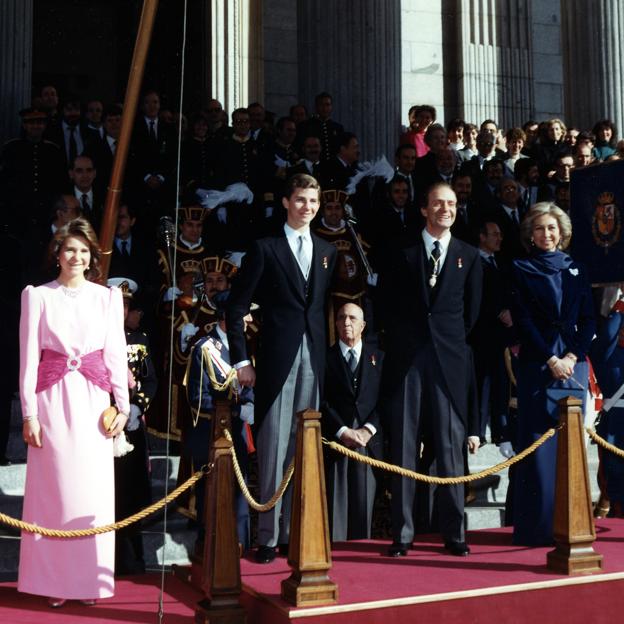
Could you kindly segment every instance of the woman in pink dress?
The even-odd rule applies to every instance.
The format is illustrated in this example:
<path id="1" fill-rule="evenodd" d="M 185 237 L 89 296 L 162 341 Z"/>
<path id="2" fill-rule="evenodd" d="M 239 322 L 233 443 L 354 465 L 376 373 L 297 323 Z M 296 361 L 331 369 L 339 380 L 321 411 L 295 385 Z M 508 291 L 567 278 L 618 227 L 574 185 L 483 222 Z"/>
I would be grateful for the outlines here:
<path id="1" fill-rule="evenodd" d="M 88 281 L 98 277 L 100 252 L 95 234 L 86 219 L 76 219 L 57 231 L 50 246 L 50 258 L 60 269 L 56 280 L 38 287 L 28 286 L 23 290 L 20 329 L 20 390 L 23 419 L 23 436 L 28 448 L 23 520 L 43 527 L 67 530 L 100 526 L 114 521 L 113 437 L 123 431 L 129 409 L 127 365 L 121 292 L 115 288 L 110 289 Z M 50 607 L 59 607 L 68 599 L 76 599 L 94 605 L 95 599 L 112 596 L 114 591 L 114 532 L 83 538 L 59 539 L 23 532 L 21 539 L 18 591 L 47 596 Z M 111 393 L 119 411 L 110 432 L 103 430 L 101 414 L 110 404 Z"/>

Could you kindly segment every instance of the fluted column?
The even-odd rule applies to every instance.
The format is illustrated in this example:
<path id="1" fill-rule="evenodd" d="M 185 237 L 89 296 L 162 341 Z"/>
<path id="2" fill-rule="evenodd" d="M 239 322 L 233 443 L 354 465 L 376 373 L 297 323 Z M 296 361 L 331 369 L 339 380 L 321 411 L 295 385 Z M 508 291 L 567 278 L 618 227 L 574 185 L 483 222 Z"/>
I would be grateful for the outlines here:
<path id="1" fill-rule="evenodd" d="M 29 105 L 31 98 L 33 5 L 32 0 L 0 0 L 0 74 L 2 81 L 0 108 L 3 112 L 0 116 L 0 145 L 5 141 L 16 136 L 19 130 L 20 122 L 18 114 L 19 110 Z"/>
<path id="2" fill-rule="evenodd" d="M 533 110 L 530 14 L 531 0 L 459 0 L 459 18 L 460 110 L 467 121 L 478 124 L 486 118 L 494 118 L 503 127 L 520 124 L 530 116 Z"/>
<path id="3" fill-rule="evenodd" d="M 210 18 L 211 50 L 211 97 L 218 99 L 229 114 L 237 107 L 246 106 L 253 100 L 260 99 L 263 91 L 262 50 L 262 3 L 258 0 L 221 0 L 213 3 Z"/>
<path id="4" fill-rule="evenodd" d="M 624 49 L 621 39 L 624 26 L 624 7 L 620 0 L 561 0 L 564 59 L 566 69 L 565 96 L 566 121 L 584 128 L 591 128 L 594 122 L 605 117 L 612 119 L 618 127 L 621 137 L 624 123 L 623 83 L 624 79 L 624 67 L 622 56 Z"/>
<path id="5" fill-rule="evenodd" d="M 327 91 L 333 95 L 334 109 L 333 117 L 348 130 L 355 132 L 361 142 L 363 159 L 371 159 L 383 154 L 391 157 L 396 146 L 400 117 L 400 0 L 300 0 L 298 4 L 298 26 L 299 96 L 301 101 L 312 107 L 316 93 Z"/>

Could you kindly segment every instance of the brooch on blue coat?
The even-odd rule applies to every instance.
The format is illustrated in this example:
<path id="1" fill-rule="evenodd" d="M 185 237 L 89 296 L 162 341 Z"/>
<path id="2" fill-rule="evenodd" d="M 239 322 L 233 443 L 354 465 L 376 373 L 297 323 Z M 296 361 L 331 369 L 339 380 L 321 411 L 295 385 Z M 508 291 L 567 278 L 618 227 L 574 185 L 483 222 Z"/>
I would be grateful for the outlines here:
<path id="1" fill-rule="evenodd" d="M 329 269 L 328 268 L 328 257 L 326 256 L 324 256 L 322 260 L 322 265 L 325 270 Z"/>
<path id="2" fill-rule="evenodd" d="M 461 269 L 462 267 L 463 269 L 463 262 L 461 257 L 460 256 L 457 260 L 457 267 Z"/>

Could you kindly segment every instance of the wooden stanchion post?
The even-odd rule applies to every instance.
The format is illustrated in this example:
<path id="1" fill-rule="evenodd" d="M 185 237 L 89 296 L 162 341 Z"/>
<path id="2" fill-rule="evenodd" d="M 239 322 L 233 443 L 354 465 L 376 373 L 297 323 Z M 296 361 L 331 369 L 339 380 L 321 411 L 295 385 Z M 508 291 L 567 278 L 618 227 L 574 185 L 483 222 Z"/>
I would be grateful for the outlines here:
<path id="1" fill-rule="evenodd" d="M 338 586 L 329 578 L 328 572 L 331 568 L 331 554 L 323 458 L 321 444 L 320 413 L 310 409 L 299 413 L 296 442 L 294 479 L 288 563 L 292 569 L 291 577 L 282 581 L 282 599 L 298 607 L 336 603 L 338 596 Z"/>
<path id="2" fill-rule="evenodd" d="M 594 551 L 592 545 L 596 538 L 585 447 L 582 406 L 582 400 L 567 396 L 559 401 L 560 430 L 558 436 L 556 471 L 554 526 L 555 549 L 547 554 L 547 567 L 554 571 L 565 574 L 589 574 L 601 571 L 603 557 Z"/>
<path id="3" fill-rule="evenodd" d="M 239 602 L 241 590 L 240 553 L 234 504 L 235 490 L 234 475 L 231 456 L 232 443 L 225 438 L 223 433 L 224 429 L 231 430 L 231 402 L 218 399 L 213 429 L 213 451 L 211 460 L 214 466 L 207 478 L 205 502 L 205 535 L 201 584 L 206 597 L 196 605 L 194 623 L 199 624 L 243 624 L 246 620 L 245 613 Z"/>

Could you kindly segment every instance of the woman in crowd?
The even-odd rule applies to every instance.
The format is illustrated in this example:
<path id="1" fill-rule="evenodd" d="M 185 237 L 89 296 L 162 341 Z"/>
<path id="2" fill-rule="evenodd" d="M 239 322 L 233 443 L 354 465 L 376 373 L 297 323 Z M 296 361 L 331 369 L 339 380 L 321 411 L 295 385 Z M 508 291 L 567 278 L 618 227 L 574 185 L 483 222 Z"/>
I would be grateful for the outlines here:
<path id="1" fill-rule="evenodd" d="M 605 161 L 616 152 L 617 138 L 617 130 L 614 123 L 608 119 L 602 119 L 595 124 L 592 131 L 596 138 L 595 144 L 593 149 L 593 153 L 596 159 L 600 161 Z"/>
<path id="2" fill-rule="evenodd" d="M 82 529 L 114 522 L 113 437 L 123 431 L 129 410 L 128 378 L 121 291 L 100 286 L 91 281 L 99 276 L 100 252 L 95 234 L 89 222 L 81 218 L 70 222 L 57 231 L 50 245 L 50 261 L 59 268 L 56 280 L 38 287 L 27 286 L 23 291 L 20 327 L 20 390 L 23 420 L 23 437 L 28 446 L 27 468 L 23 514 L 23 520 L 44 527 L 63 530 Z M 23 532 L 21 542 L 18 591 L 47 596 L 50 607 L 61 607 L 67 599 L 76 599 L 91 605 L 98 598 L 113 596 L 114 532 L 77 539 L 56 539 Z M 119 411 L 106 431 L 101 416 L 110 405 L 111 393 Z"/>
<path id="3" fill-rule="evenodd" d="M 520 128 L 510 128 L 506 134 L 506 142 L 508 153 L 507 159 L 504 161 L 505 167 L 505 174 L 514 177 L 514 171 L 517 160 L 528 157 L 521 152 L 524 148 L 526 137 L 524 131 Z"/>
<path id="4" fill-rule="evenodd" d="M 522 242 L 530 253 L 528 259 L 514 260 L 512 277 L 513 299 L 512 314 L 520 339 L 517 381 L 518 399 L 518 426 L 515 447 L 517 451 L 527 447 L 558 422 L 557 399 L 566 394 L 565 389 L 571 394 L 584 397 L 587 389 L 588 369 L 586 357 L 595 329 L 591 291 L 584 267 L 574 262 L 563 250 L 567 248 L 572 235 L 570 218 L 552 202 L 535 204 L 522 222 L 521 231 Z M 552 543 L 556 448 L 556 435 L 517 466 L 514 502 L 514 543 L 525 545 L 546 545 Z"/>

